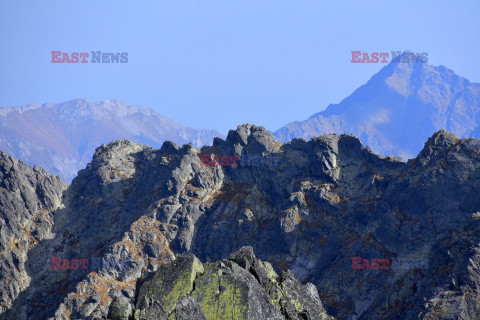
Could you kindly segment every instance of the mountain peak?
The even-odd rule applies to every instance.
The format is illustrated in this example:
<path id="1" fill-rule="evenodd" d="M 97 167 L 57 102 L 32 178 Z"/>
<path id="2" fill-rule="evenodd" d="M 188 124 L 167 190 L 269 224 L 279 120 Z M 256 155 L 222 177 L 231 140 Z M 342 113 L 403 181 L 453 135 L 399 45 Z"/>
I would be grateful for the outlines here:
<path id="1" fill-rule="evenodd" d="M 428 139 L 422 152 L 426 149 L 444 150 L 448 148 L 456 143 L 460 140 L 457 136 L 449 132 L 444 129 L 441 129 L 436 132 Z"/>
<path id="2" fill-rule="evenodd" d="M 457 75 L 453 71 L 442 66 L 436 66 L 416 62 L 412 63 L 392 62 L 383 68 L 368 81 L 339 103 L 335 104 L 303 121 L 290 123 L 276 131 L 275 135 L 279 140 L 286 142 L 297 136 L 306 139 L 334 132 L 338 134 L 349 132 L 360 138 L 363 144 L 370 147 L 375 153 L 395 155 L 405 160 L 415 157 L 420 151 L 424 143 L 433 133 L 440 129 L 445 129 L 461 137 L 480 137 L 480 85 L 473 83 Z"/>
<path id="3" fill-rule="evenodd" d="M 444 146 L 448 145 L 449 146 L 457 142 L 459 139 L 455 134 L 451 133 L 444 129 L 441 129 L 436 132 L 431 136 L 427 142 L 427 144 L 431 141 L 437 146 Z"/>
<path id="4" fill-rule="evenodd" d="M 250 153 L 258 153 L 267 152 L 271 153 L 279 147 L 279 143 L 270 132 L 263 127 L 250 124 L 244 124 L 238 126 L 236 130 L 230 130 L 225 141 L 221 139 L 214 139 L 214 147 L 218 147 L 223 149 L 228 152 L 232 152 L 236 154 L 241 154 L 244 147 Z"/>
<path id="5" fill-rule="evenodd" d="M 93 115 L 96 116 L 106 116 L 110 113 L 115 116 L 122 117 L 128 116 L 136 113 L 140 113 L 147 116 L 151 116 L 157 114 L 149 106 L 132 106 L 126 105 L 123 101 L 116 99 L 107 100 L 99 102 L 93 102 L 85 98 L 66 101 L 57 105 L 49 104 L 50 107 L 58 107 L 61 114 L 65 117 L 88 117 Z"/>
<path id="6" fill-rule="evenodd" d="M 442 154 L 449 148 L 461 140 L 455 135 L 449 132 L 444 129 L 441 129 L 434 133 L 427 141 L 424 146 L 424 147 L 420 153 L 417 158 L 429 159 L 435 156 L 435 155 Z"/>

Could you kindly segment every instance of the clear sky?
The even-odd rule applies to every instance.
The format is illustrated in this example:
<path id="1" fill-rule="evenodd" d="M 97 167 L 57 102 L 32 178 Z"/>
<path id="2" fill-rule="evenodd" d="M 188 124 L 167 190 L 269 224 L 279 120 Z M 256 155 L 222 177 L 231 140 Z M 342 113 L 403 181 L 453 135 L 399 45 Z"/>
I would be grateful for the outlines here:
<path id="1" fill-rule="evenodd" d="M 436 65 L 443 65 L 473 82 L 480 82 L 480 1 L 441 1 L 308 1 L 256 0 L 228 1 L 224 0 L 128 1 L 110 0 L 90 1 L 0 0 L 0 107 L 35 103 L 58 102 L 79 98 L 88 98 L 95 102 L 118 98 L 128 104 L 147 105 L 169 118 L 194 128 L 216 129 L 224 133 L 242 123 L 262 125 L 273 131 L 294 120 L 302 120 L 324 109 L 328 104 L 339 102 L 385 65 L 381 64 L 351 64 L 351 51 L 378 52 L 405 51 L 428 52 L 428 63 Z M 55 50 L 66 52 L 128 52 L 128 64 L 52 64 L 50 52 Z"/>

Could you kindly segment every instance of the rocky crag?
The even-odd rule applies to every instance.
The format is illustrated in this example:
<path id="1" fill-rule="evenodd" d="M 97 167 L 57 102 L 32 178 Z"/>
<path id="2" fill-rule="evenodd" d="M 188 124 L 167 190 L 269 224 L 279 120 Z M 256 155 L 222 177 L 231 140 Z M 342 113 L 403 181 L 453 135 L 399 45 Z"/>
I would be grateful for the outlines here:
<path id="1" fill-rule="evenodd" d="M 251 247 L 244 247 L 234 253 L 226 260 L 203 264 L 192 254 L 180 256 L 174 261 L 162 265 L 151 278 L 143 282 L 139 287 L 135 309 L 129 300 L 122 297 L 115 300 L 112 304 L 109 315 L 110 319 L 126 319 L 133 313 L 135 318 L 143 320 L 164 319 L 203 320 L 228 319 L 296 319 L 300 320 L 305 319 L 333 320 L 335 318 L 327 316 L 326 312 L 321 303 L 317 290 L 313 284 L 302 285 L 289 271 L 283 272 L 279 277 L 268 262 L 263 262 L 256 258 Z"/>
<path id="2" fill-rule="evenodd" d="M 480 140 L 459 138 L 445 131 L 439 131 L 429 138 L 419 155 L 406 163 L 396 158 L 375 155 L 352 135 L 326 135 L 308 140 L 295 139 L 284 145 L 261 127 L 243 125 L 230 132 L 225 140 L 216 138 L 213 145 L 197 149 L 191 144 L 180 147 L 166 141 L 159 150 L 124 140 L 111 143 L 97 149 L 92 161 L 74 180 L 54 207 L 51 233 L 28 251 L 25 270 L 30 282 L 16 291 L 9 305 L 2 295 L 2 319 L 95 319 L 121 317 L 126 312 L 147 320 L 152 309 L 172 319 L 191 314 L 210 319 L 212 310 L 228 310 L 235 314 L 215 313 L 221 319 L 240 319 L 242 315 L 259 315 L 259 319 L 319 319 L 330 316 L 340 319 L 478 319 L 480 314 L 477 301 L 480 297 L 480 246 Z M 314 283 L 320 299 L 310 285 L 295 284 L 294 296 L 300 295 L 307 306 L 296 304 L 293 296 L 282 296 L 294 280 L 292 274 L 303 283 Z M 233 160 L 245 156 L 278 157 L 279 161 L 258 161 L 236 164 Z M 75 259 L 86 259 L 91 262 L 83 269 L 73 267 Z M 261 271 L 256 272 L 241 261 L 246 255 Z M 94 256 L 114 263 L 93 267 Z M 220 293 L 232 294 L 232 282 L 234 288 L 228 308 Z M 52 258 L 60 259 L 62 268 L 52 268 Z M 6 211 L 15 212 L 15 206 L 1 202 Z M 247 249 L 236 250 L 251 245 L 258 259 Z M 398 261 L 414 261 L 410 264 L 395 265 Z M 212 282 L 222 284 L 212 292 Z M 281 276 L 274 275 L 268 264 Z M 15 266 L 6 265 L 7 272 Z"/>
<path id="3" fill-rule="evenodd" d="M 30 277 L 26 270 L 27 256 L 28 251 L 37 245 L 40 241 L 54 237 L 51 231 L 53 223 L 53 213 L 61 204 L 62 192 L 66 189 L 66 185 L 58 178 L 47 174 L 43 169 L 36 167 L 32 168 L 0 151 L 0 314 L 6 311 L 17 297 L 19 293 L 27 288 L 30 282 Z"/>

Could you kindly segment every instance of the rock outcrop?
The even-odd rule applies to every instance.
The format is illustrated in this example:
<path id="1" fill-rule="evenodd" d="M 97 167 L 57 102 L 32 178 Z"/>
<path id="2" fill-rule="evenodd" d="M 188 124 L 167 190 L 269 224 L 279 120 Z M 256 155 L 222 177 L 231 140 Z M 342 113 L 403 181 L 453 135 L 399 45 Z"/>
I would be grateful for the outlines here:
<path id="1" fill-rule="evenodd" d="M 397 158 L 375 155 L 355 137 L 347 134 L 322 136 L 306 141 L 298 138 L 284 145 L 261 127 L 243 125 L 230 132 L 225 140 L 216 138 L 213 145 L 197 149 L 190 144 L 180 147 L 166 141 L 159 150 L 127 141 L 117 141 L 98 148 L 91 163 L 81 171 L 65 192 L 60 208 L 55 211 L 52 237 L 41 241 L 29 251 L 26 269 L 30 282 L 0 317 L 6 319 L 98 319 L 136 313 L 140 317 L 162 309 L 165 316 L 211 317 L 198 295 L 209 290 L 208 281 L 218 281 L 216 271 L 225 272 L 221 281 L 238 284 L 243 292 L 255 295 L 271 285 L 270 278 L 265 278 L 234 256 L 218 262 L 244 246 L 251 246 L 265 267 L 267 262 L 280 274 L 276 284 L 289 283 L 288 270 L 303 283 L 313 283 L 318 290 L 321 304 L 329 315 L 339 319 L 438 319 L 449 318 L 478 319 L 480 315 L 477 301 L 480 297 L 480 245 L 480 140 L 460 139 L 444 130 L 434 133 L 416 158 L 406 163 Z M 292 317 L 304 317 L 291 298 L 274 303 L 270 309 L 256 306 L 250 301 L 234 311 L 251 312 L 262 310 L 260 319 L 274 318 L 278 308 L 297 312 Z M 160 291 L 164 298 L 149 299 L 147 282 L 154 287 L 154 279 L 168 283 Z M 176 263 L 184 265 L 195 278 L 174 279 L 171 270 Z M 72 267 L 75 259 L 87 259 L 89 263 L 86 269 Z M 185 285 L 179 295 L 174 283 L 195 283 L 195 289 Z M 52 268 L 52 258 L 60 259 L 62 268 Z M 276 297 L 273 289 L 261 297 Z M 282 310 L 279 315 L 288 318 Z"/>
<path id="2" fill-rule="evenodd" d="M 307 319 L 334 319 L 326 314 L 314 285 L 310 284 L 302 285 L 293 275 L 290 271 L 283 272 L 279 277 L 268 262 L 263 262 L 256 258 L 251 247 L 244 247 L 234 253 L 226 260 L 203 264 L 192 254 L 178 256 L 175 261 L 162 265 L 151 278 L 140 286 L 134 313 L 135 318 L 140 320 L 169 319 L 187 320 L 194 319 L 216 320 L 227 319 L 296 319 L 300 320 Z M 125 298 L 121 303 L 115 301 L 109 315 L 111 319 L 127 320 L 133 307 Z"/>
<path id="3" fill-rule="evenodd" d="M 29 286 L 30 278 L 26 271 L 27 253 L 42 240 L 53 238 L 52 229 L 54 212 L 60 207 L 62 195 L 67 186 L 58 178 L 47 174 L 43 169 L 36 167 L 32 168 L 0 151 L 0 314 L 12 306 L 12 302 L 17 298 L 19 293 Z"/>

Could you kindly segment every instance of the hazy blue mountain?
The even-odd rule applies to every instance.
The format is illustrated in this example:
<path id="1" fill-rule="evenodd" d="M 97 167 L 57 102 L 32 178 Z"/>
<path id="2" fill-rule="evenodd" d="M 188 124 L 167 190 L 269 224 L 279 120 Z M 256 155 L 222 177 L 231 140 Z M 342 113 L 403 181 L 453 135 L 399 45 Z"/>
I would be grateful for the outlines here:
<path id="1" fill-rule="evenodd" d="M 127 139 L 159 148 L 164 141 L 169 140 L 181 145 L 190 142 L 197 147 L 211 144 L 214 137 L 224 137 L 216 130 L 196 130 L 185 126 L 159 114 L 147 106 L 127 106 L 120 100 L 108 100 L 97 104 L 86 99 L 78 99 L 56 104 L 48 103 L 43 105 L 35 104 L 16 107 L 0 108 L 0 149 L 7 153 L 28 164 L 41 166 L 51 173 L 58 175 L 65 181 L 69 183 L 86 164 L 91 160 L 96 147 L 102 144 L 121 139 Z"/>
<path id="2" fill-rule="evenodd" d="M 274 133 L 275 137 L 282 141 L 289 141 L 293 138 L 309 138 L 331 133 L 352 133 L 358 137 L 376 153 L 395 155 L 405 159 L 414 157 L 422 148 L 425 140 L 437 130 L 445 129 L 461 137 L 471 137 L 480 138 L 480 84 L 472 83 L 443 66 L 434 66 L 422 63 L 389 63 L 367 82 L 338 104 L 331 104 L 323 111 L 313 115 L 308 120 L 291 122 Z"/>

